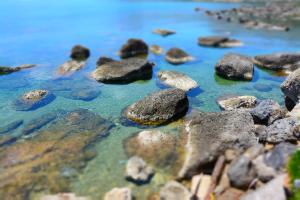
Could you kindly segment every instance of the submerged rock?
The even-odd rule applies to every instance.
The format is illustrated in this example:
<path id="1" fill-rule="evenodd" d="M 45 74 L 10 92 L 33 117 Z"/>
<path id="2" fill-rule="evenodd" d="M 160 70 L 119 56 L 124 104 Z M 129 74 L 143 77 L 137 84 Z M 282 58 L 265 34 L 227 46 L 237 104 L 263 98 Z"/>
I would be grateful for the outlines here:
<path id="1" fill-rule="evenodd" d="M 221 110 L 233 110 L 241 108 L 253 108 L 256 106 L 257 102 L 257 98 L 253 96 L 227 96 L 223 97 L 219 97 L 217 100 L 217 102 Z"/>
<path id="2" fill-rule="evenodd" d="M 227 149 L 233 149 L 239 152 L 257 143 L 254 131 L 254 123 L 252 117 L 248 112 L 235 110 L 237 111 L 225 111 L 218 113 L 197 113 L 189 120 L 185 124 L 185 130 L 188 138 L 186 152 L 185 161 L 179 173 L 179 178 L 189 178 L 198 173 L 208 165 L 215 161 L 220 155 L 224 154 Z"/>
<path id="3" fill-rule="evenodd" d="M 55 98 L 55 96 L 50 92 L 46 90 L 33 90 L 23 95 L 13 103 L 13 105 L 17 111 L 24 111 L 35 110 L 52 102 Z"/>
<path id="4" fill-rule="evenodd" d="M 152 32 L 159 35 L 160 35 L 164 37 L 175 34 L 176 32 L 171 30 L 161 29 L 156 29 Z"/>
<path id="5" fill-rule="evenodd" d="M 286 79 L 281 85 L 281 89 L 285 96 L 287 97 L 296 104 L 297 104 L 299 100 L 300 88 L 300 69 L 297 69 L 297 70 L 290 74 Z"/>
<path id="6" fill-rule="evenodd" d="M 238 80 L 245 80 L 249 81 L 253 79 L 254 66 L 252 61 L 250 58 L 237 54 L 227 54 L 216 64 L 215 68 L 216 74 L 222 77 L 227 79 Z"/>
<path id="7" fill-rule="evenodd" d="M 12 122 L 4 126 L 0 127 L 0 135 L 2 134 L 6 134 L 11 132 L 13 131 L 23 124 L 23 120 L 18 120 L 13 122 Z"/>
<path id="8" fill-rule="evenodd" d="M 124 112 L 124 116 L 130 120 L 135 122 L 139 124 L 150 125 L 158 125 L 167 123 L 173 120 L 176 120 L 182 117 L 187 113 L 189 105 L 188 99 L 184 91 L 179 89 L 167 89 L 154 93 L 135 103 L 126 108 Z"/>
<path id="9" fill-rule="evenodd" d="M 268 92 L 272 91 L 272 87 L 269 85 L 261 83 L 256 83 L 258 84 L 254 84 L 253 88 L 258 91 L 261 92 Z"/>
<path id="10" fill-rule="evenodd" d="M 273 70 L 281 70 L 286 68 L 300 61 L 300 54 L 296 53 L 276 53 L 272 54 L 260 55 L 254 57 L 254 63 L 259 66 L 265 68 Z"/>
<path id="11" fill-rule="evenodd" d="M 163 200 L 190 200 L 192 195 L 191 194 L 188 190 L 187 188 L 186 188 L 181 184 L 175 181 L 169 181 L 160 191 L 160 199 Z"/>
<path id="12" fill-rule="evenodd" d="M 133 157 L 132 157 L 128 160 L 126 168 L 126 179 L 133 182 L 137 184 L 144 184 L 149 182 L 154 174 L 152 167 L 148 166 L 145 161 L 142 158 L 135 156 Z"/>
<path id="13" fill-rule="evenodd" d="M 131 189 L 126 187 L 127 188 L 113 188 L 112 190 L 105 194 L 104 200 L 132 200 L 132 194 Z"/>
<path id="14" fill-rule="evenodd" d="M 159 79 L 163 84 L 168 86 L 173 87 L 186 91 L 186 92 L 193 89 L 197 88 L 198 86 L 197 82 L 188 76 L 182 73 L 175 71 L 163 71 L 165 70 L 158 72 L 158 75 L 157 75 Z"/>
<path id="15" fill-rule="evenodd" d="M 69 75 L 73 73 L 82 69 L 86 64 L 86 62 L 81 60 L 80 61 L 76 60 L 71 60 L 66 62 L 60 66 L 59 67 L 58 71 L 56 72 L 60 75 Z"/>
<path id="16" fill-rule="evenodd" d="M 162 54 L 164 51 L 165 50 L 161 49 L 163 48 L 157 45 L 153 45 L 150 47 L 150 51 L 155 54 L 158 55 Z"/>
<path id="17" fill-rule="evenodd" d="M 165 57 L 166 61 L 172 64 L 176 65 L 185 63 L 194 59 L 184 51 L 178 48 L 172 48 L 168 50 Z"/>
<path id="18" fill-rule="evenodd" d="M 88 59 L 90 55 L 90 51 L 89 49 L 85 47 L 80 45 L 77 45 L 72 48 L 70 57 L 75 60 L 80 60 L 78 61 L 86 60 Z"/>
<path id="19" fill-rule="evenodd" d="M 124 44 L 121 48 L 119 52 L 119 54 L 122 59 L 126 58 L 139 56 L 142 55 L 147 55 L 149 50 L 148 46 L 143 40 L 139 39 L 129 39 L 126 44 Z"/>
<path id="20" fill-rule="evenodd" d="M 226 48 L 242 46 L 243 44 L 243 43 L 237 40 L 228 38 L 229 37 L 215 36 L 211 36 L 209 37 L 200 37 L 198 40 L 198 44 L 202 46 L 217 47 L 222 47 Z"/>
<path id="21" fill-rule="evenodd" d="M 119 61 L 109 62 L 100 66 L 91 74 L 92 78 L 93 78 L 97 81 L 105 83 L 130 83 L 139 80 L 147 80 L 151 79 L 152 76 L 152 72 L 153 64 L 148 62 L 148 61 L 143 59 L 137 58 L 128 58 L 130 59 L 126 59 Z"/>

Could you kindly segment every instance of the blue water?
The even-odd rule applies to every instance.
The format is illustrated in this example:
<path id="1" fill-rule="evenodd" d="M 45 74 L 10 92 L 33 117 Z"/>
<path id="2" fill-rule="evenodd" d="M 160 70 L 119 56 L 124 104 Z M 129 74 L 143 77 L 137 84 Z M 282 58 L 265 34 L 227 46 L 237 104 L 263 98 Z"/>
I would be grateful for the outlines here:
<path id="1" fill-rule="evenodd" d="M 214 65 L 225 53 L 235 52 L 251 56 L 279 51 L 300 51 L 300 42 L 299 38 L 300 30 L 299 26 L 293 24 L 290 32 L 272 32 L 265 30 L 248 30 L 234 23 L 218 21 L 206 16 L 201 12 L 195 12 L 193 8 L 198 7 L 209 9 L 223 9 L 239 6 L 238 4 L 206 3 L 200 3 L 187 1 L 139 0 L 42 0 L 0 0 L 0 65 L 15 66 L 27 63 L 38 64 L 36 68 L 0 77 L 0 124 L 4 125 L 19 119 L 24 119 L 25 123 L 50 111 L 61 109 L 70 110 L 77 108 L 86 108 L 116 123 L 111 135 L 103 141 L 97 145 L 98 156 L 91 161 L 79 177 L 73 184 L 73 192 L 98 198 L 113 187 L 127 186 L 129 183 L 124 180 L 123 175 L 126 158 L 122 146 L 122 140 L 140 129 L 136 127 L 126 127 L 121 125 L 120 120 L 121 111 L 127 106 L 152 92 L 160 89 L 157 84 L 156 73 L 162 69 L 176 70 L 187 74 L 199 83 L 202 92 L 196 96 L 190 95 L 191 108 L 196 108 L 206 111 L 218 111 L 219 109 L 215 101 L 218 96 L 225 94 L 234 94 L 253 95 L 259 98 L 271 98 L 283 104 L 283 98 L 279 86 L 285 77 L 279 77 L 270 72 L 255 68 L 255 78 L 250 82 L 237 82 L 224 80 L 214 75 Z M 149 60 L 156 64 L 152 80 L 124 85 L 108 85 L 100 84 L 88 79 L 90 72 L 95 69 L 95 63 L 100 56 L 118 58 L 117 52 L 122 44 L 126 42 L 128 38 L 140 38 L 146 41 L 149 45 L 156 44 L 164 48 L 179 47 L 183 49 L 196 59 L 191 62 L 177 67 L 166 63 L 163 56 L 149 55 Z M 81 44 L 90 48 L 92 54 L 86 67 L 72 76 L 69 84 L 80 88 L 80 81 L 85 80 L 87 84 L 100 90 L 101 94 L 95 99 L 91 101 L 83 101 L 66 98 L 57 92 L 57 98 L 50 104 L 35 111 L 19 112 L 14 110 L 12 103 L 16 98 L 25 92 L 33 89 L 48 88 L 50 83 L 55 84 L 56 72 L 59 65 L 68 60 L 71 47 L 76 44 Z M 245 43 L 245 46 L 232 49 L 219 49 L 199 47 L 197 43 L 197 37 L 210 35 L 228 35 Z M 135 192 L 143 196 L 152 187 L 155 191 L 168 180 L 168 176 L 161 172 L 161 177 L 157 176 L 150 186 L 138 187 L 131 185 Z M 152 29 L 161 28 L 175 30 L 177 34 L 165 38 L 152 34 Z M 258 91 L 252 86 L 256 84 L 264 84 L 270 86 L 273 90 L 266 92 Z M 10 134 L 18 134 L 21 128 Z M 173 127 L 167 126 L 160 129 L 169 129 Z"/>

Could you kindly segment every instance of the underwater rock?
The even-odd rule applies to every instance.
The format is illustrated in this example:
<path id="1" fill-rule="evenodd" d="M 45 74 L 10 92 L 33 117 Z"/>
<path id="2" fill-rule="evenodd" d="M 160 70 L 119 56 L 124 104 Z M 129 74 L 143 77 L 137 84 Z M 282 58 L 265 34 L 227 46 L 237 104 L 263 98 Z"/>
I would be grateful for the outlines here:
<path id="1" fill-rule="evenodd" d="M 132 199 L 132 194 L 131 189 L 126 187 L 127 188 L 113 188 L 112 190 L 105 194 L 104 200 L 132 200 L 133 198 Z"/>
<path id="2" fill-rule="evenodd" d="M 227 54 L 216 64 L 215 68 L 216 74 L 224 78 L 234 80 L 244 80 L 248 81 L 252 80 L 253 77 L 254 67 L 253 63 L 251 59 L 245 56 L 237 54 Z"/>
<path id="3" fill-rule="evenodd" d="M 194 59 L 184 51 L 178 48 L 172 48 L 168 50 L 165 56 L 166 61 L 172 64 L 177 65 L 185 63 Z"/>
<path id="4" fill-rule="evenodd" d="M 187 113 L 189 105 L 188 99 L 184 91 L 179 89 L 165 89 L 154 93 L 135 103 L 126 108 L 124 112 L 124 116 L 128 119 L 139 124 L 150 125 L 159 125 L 167 123 L 178 119 L 182 117 Z"/>
<path id="5" fill-rule="evenodd" d="M 119 54 L 122 59 L 127 58 L 134 57 L 142 55 L 147 55 L 149 50 L 148 46 L 143 40 L 139 39 L 129 39 L 126 44 L 124 44 L 121 48 L 119 52 Z"/>
<path id="6" fill-rule="evenodd" d="M 286 79 L 281 85 L 281 89 L 285 96 L 289 98 L 291 100 L 296 104 L 297 104 L 299 100 L 300 88 L 300 69 L 297 69 L 289 75 Z"/>
<path id="7" fill-rule="evenodd" d="M 21 140 L 14 143 L 1 149 L 0 154 L 0 181 L 1 183 L 0 188 L 1 198 L 6 199 L 22 200 L 27 198 L 36 191 L 40 192 L 44 191 L 54 193 L 70 191 L 70 179 L 62 175 L 60 171 L 68 166 L 80 172 L 89 160 L 93 158 L 95 154 L 89 154 L 95 143 L 99 142 L 104 137 L 108 135 L 109 131 L 113 124 L 100 116 L 87 110 L 81 109 L 69 112 L 52 122 L 47 128 L 40 131 L 36 135 L 25 140 Z"/>
<path id="8" fill-rule="evenodd" d="M 254 84 L 253 88 L 260 92 L 268 92 L 272 91 L 272 87 L 266 84 L 258 83 L 256 84 Z"/>
<path id="9" fill-rule="evenodd" d="M 73 90 L 67 97 L 65 94 L 65 97 L 75 100 L 89 101 L 93 100 L 99 96 L 101 94 L 100 89 L 91 87 L 87 87 L 89 88 L 83 88 L 79 90 Z"/>
<path id="10" fill-rule="evenodd" d="M 12 131 L 13 131 L 23 124 L 23 120 L 18 120 L 16 121 L 15 121 L 4 126 L 0 127 L 0 135 L 2 134 L 6 134 Z"/>
<path id="11" fill-rule="evenodd" d="M 190 200 L 192 196 L 188 189 L 178 182 L 174 181 L 169 181 L 160 191 L 160 199 L 163 200 Z"/>
<path id="12" fill-rule="evenodd" d="M 256 106 L 257 102 L 257 98 L 253 96 L 228 96 L 222 97 L 222 96 L 217 99 L 217 102 L 221 110 L 233 110 L 241 108 L 253 108 Z"/>
<path id="13" fill-rule="evenodd" d="M 50 195 L 46 195 L 41 197 L 40 200 L 88 200 L 88 198 L 86 197 L 80 197 L 75 195 L 77 194 L 71 193 L 58 193 L 60 194 Z"/>
<path id="14" fill-rule="evenodd" d="M 90 50 L 87 48 L 83 46 L 79 45 L 76 45 L 72 48 L 70 57 L 75 60 L 82 61 L 83 61 L 88 59 L 90 55 Z"/>
<path id="15" fill-rule="evenodd" d="M 15 67 L 0 66 L 0 75 L 8 74 L 19 71 L 21 70 L 35 67 L 37 65 L 31 64 L 25 64 Z"/>
<path id="16" fill-rule="evenodd" d="M 100 57 L 97 62 L 96 64 L 96 68 L 100 67 L 102 65 L 112 62 L 116 61 L 115 60 L 111 58 L 107 57 Z"/>
<path id="17" fill-rule="evenodd" d="M 198 44 L 202 46 L 217 47 L 221 47 L 226 48 L 242 46 L 243 44 L 243 43 L 237 40 L 228 38 L 229 37 L 215 36 L 211 36 L 209 37 L 200 37 L 198 40 Z"/>
<path id="18" fill-rule="evenodd" d="M 154 174 L 154 171 L 152 167 L 148 166 L 146 162 L 141 158 L 140 157 L 134 156 L 129 159 L 126 166 L 126 179 L 133 182 L 137 184 L 144 184 L 150 182 L 151 179 Z"/>
<path id="19" fill-rule="evenodd" d="M 197 82 L 188 76 L 182 73 L 175 71 L 167 71 L 163 70 L 163 71 L 158 72 L 157 77 L 158 75 L 159 80 L 165 85 L 183 90 L 187 92 L 188 91 L 197 88 L 198 86 Z"/>
<path id="20" fill-rule="evenodd" d="M 176 33 L 175 31 L 163 29 L 156 29 L 152 32 L 159 35 L 160 35 L 164 37 L 172 35 Z"/>
<path id="21" fill-rule="evenodd" d="M 155 54 L 158 55 L 162 54 L 164 51 L 165 50 L 161 49 L 163 48 L 157 45 L 153 45 L 150 47 L 150 51 Z"/>
<path id="22" fill-rule="evenodd" d="M 273 70 L 281 70 L 286 68 L 293 64 L 294 64 L 300 61 L 300 54 L 296 53 L 276 53 L 272 54 L 260 55 L 254 57 L 254 63 L 258 66 L 268 69 Z"/>
<path id="23" fill-rule="evenodd" d="M 189 178 L 203 170 L 205 167 L 213 162 L 228 149 L 233 149 L 238 152 L 240 152 L 257 143 L 257 140 L 254 131 L 255 129 L 253 120 L 250 114 L 247 112 L 239 110 L 233 111 L 225 111 L 218 113 L 195 113 L 185 124 L 185 129 L 183 134 L 187 134 L 187 144 L 185 156 L 185 161 L 179 173 L 179 178 Z"/>
<path id="24" fill-rule="evenodd" d="M 26 111 L 35 110 L 48 104 L 52 102 L 55 98 L 54 94 L 46 90 L 34 90 L 24 94 L 16 100 L 13 104 L 13 105 L 17 111 Z"/>
<path id="25" fill-rule="evenodd" d="M 70 75 L 75 72 L 81 70 L 86 64 L 86 62 L 81 60 L 80 61 L 76 60 L 71 60 L 66 62 L 60 66 L 59 67 L 58 71 L 56 72 L 60 75 Z"/>
<path id="26" fill-rule="evenodd" d="M 130 83 L 139 80 L 148 80 L 152 78 L 152 72 L 153 64 L 148 62 L 148 61 L 143 59 L 137 58 L 128 58 L 130 59 L 126 59 L 119 61 L 111 62 L 104 64 L 99 67 L 94 71 L 93 71 L 91 75 L 96 81 L 106 83 L 122 83 L 120 84 Z"/>

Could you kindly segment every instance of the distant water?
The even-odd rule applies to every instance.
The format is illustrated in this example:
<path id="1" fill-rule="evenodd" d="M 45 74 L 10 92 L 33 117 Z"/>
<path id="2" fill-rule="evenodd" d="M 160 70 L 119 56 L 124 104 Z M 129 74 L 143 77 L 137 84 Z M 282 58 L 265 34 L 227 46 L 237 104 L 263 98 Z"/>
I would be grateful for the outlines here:
<path id="1" fill-rule="evenodd" d="M 136 127 L 125 127 L 120 124 L 120 117 L 122 109 L 150 93 L 160 89 L 157 84 L 156 73 L 160 70 L 176 70 L 187 74 L 199 83 L 201 90 L 199 96 L 190 95 L 191 108 L 195 108 L 205 111 L 218 111 L 219 109 L 215 101 L 218 96 L 226 94 L 234 94 L 253 95 L 259 98 L 271 98 L 283 104 L 283 97 L 279 87 L 285 77 L 277 77 L 274 73 L 255 68 L 255 78 L 250 82 L 237 82 L 225 80 L 214 75 L 214 65 L 225 53 L 235 52 L 251 56 L 279 51 L 291 51 L 295 52 L 300 50 L 300 27 L 293 25 L 290 32 L 273 32 L 265 30 L 247 30 L 236 24 L 218 21 L 206 16 L 201 12 L 195 12 L 193 8 L 198 7 L 209 9 L 224 9 L 239 6 L 238 4 L 206 3 L 201 3 L 186 1 L 177 1 L 97 0 L 0 0 L 0 65 L 15 66 L 27 63 L 39 64 L 36 68 L 0 77 L 0 124 L 4 125 L 23 118 L 25 123 L 50 111 L 63 109 L 68 110 L 73 110 L 77 108 L 85 108 L 115 122 L 117 126 L 112 130 L 110 136 L 97 145 L 98 156 L 90 162 L 81 175 L 73 182 L 73 192 L 98 198 L 113 187 L 130 185 L 141 198 L 151 187 L 157 189 L 169 179 L 164 173 L 150 185 L 138 187 L 131 185 L 123 179 L 123 175 L 126 159 L 122 145 L 123 139 L 140 130 Z M 95 67 L 96 60 L 101 56 L 118 58 L 116 53 L 120 47 L 129 38 L 142 38 L 150 45 L 155 44 L 162 46 L 166 50 L 172 47 L 180 47 L 194 57 L 195 61 L 179 66 L 173 66 L 165 62 L 163 56 L 150 55 L 149 60 L 156 63 L 155 70 L 152 80 L 124 85 L 106 85 L 96 83 L 88 79 L 88 75 Z M 84 79 L 94 87 L 99 88 L 101 93 L 97 98 L 91 101 L 74 100 L 60 95 L 50 104 L 35 111 L 25 112 L 17 112 L 11 107 L 12 102 L 20 95 L 27 91 L 48 87 L 55 84 L 55 72 L 58 66 L 67 60 L 71 47 L 76 44 L 81 44 L 90 48 L 92 54 L 87 66 L 70 78 L 69 85 L 80 88 L 80 80 Z M 197 37 L 211 35 L 228 35 L 244 42 L 246 46 L 230 49 L 223 49 L 205 48 L 197 46 Z M 175 35 L 165 38 L 152 34 L 152 30 L 158 28 L 164 28 L 178 31 Z M 272 88 L 266 92 L 256 91 L 254 84 L 266 85 Z M 161 129 L 174 129 L 168 126 Z"/>

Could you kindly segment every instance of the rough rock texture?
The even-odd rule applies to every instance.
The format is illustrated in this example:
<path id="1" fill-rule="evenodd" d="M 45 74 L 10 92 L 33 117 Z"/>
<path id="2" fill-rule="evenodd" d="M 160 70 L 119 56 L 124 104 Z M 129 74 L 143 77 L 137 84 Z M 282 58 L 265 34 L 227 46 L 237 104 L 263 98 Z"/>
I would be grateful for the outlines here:
<path id="1" fill-rule="evenodd" d="M 175 71 L 166 71 L 165 70 L 158 72 L 158 74 L 157 75 L 159 79 L 163 84 L 168 86 L 177 88 L 182 90 L 187 91 L 197 88 L 198 86 L 197 82 L 188 76 L 182 73 Z"/>
<path id="2" fill-rule="evenodd" d="M 184 51 L 178 48 L 172 48 L 168 50 L 165 57 L 166 61 L 172 64 L 176 65 L 185 63 L 192 60 L 193 58 Z"/>
<path id="3" fill-rule="evenodd" d="M 161 189 L 160 194 L 160 199 L 163 200 L 189 200 L 191 199 L 191 195 L 189 191 L 181 184 L 175 181 L 170 181 Z"/>
<path id="4" fill-rule="evenodd" d="M 116 61 L 115 60 L 111 58 L 107 57 L 100 57 L 97 62 L 96 65 L 97 65 L 96 68 L 100 67 L 101 65 L 106 64 L 112 62 Z"/>
<path id="5" fill-rule="evenodd" d="M 130 188 L 115 188 L 113 189 L 107 193 L 105 195 L 104 200 L 132 200 L 132 193 Z"/>
<path id="6" fill-rule="evenodd" d="M 77 45 L 72 48 L 70 57 L 75 60 L 86 60 L 88 59 L 90 55 L 90 51 L 89 49 L 85 47 L 80 45 Z"/>
<path id="7" fill-rule="evenodd" d="M 286 79 L 281 85 L 281 89 L 285 96 L 286 96 L 296 104 L 299 100 L 300 88 L 300 68 L 289 75 Z"/>
<path id="8" fill-rule="evenodd" d="M 267 182 L 273 179 L 278 173 L 275 169 L 271 167 L 266 164 L 264 159 L 264 155 L 260 155 L 260 156 L 253 160 L 253 164 L 257 173 L 257 175 L 260 181 L 265 182 Z"/>
<path id="9" fill-rule="evenodd" d="M 126 108 L 124 112 L 125 117 L 132 121 L 140 124 L 151 125 L 157 125 L 167 123 L 173 120 L 179 119 L 185 115 L 188 110 L 189 104 L 188 99 L 184 91 L 179 89 L 168 89 L 162 90 L 154 93 L 135 103 Z"/>
<path id="10" fill-rule="evenodd" d="M 296 53 L 273 53 L 275 54 L 259 55 L 254 57 L 254 60 L 255 64 L 261 67 L 273 70 L 281 70 L 286 68 L 300 61 L 300 54 Z"/>
<path id="11" fill-rule="evenodd" d="M 154 174 L 154 171 L 152 167 L 148 166 L 146 162 L 141 158 L 137 156 L 133 156 L 135 157 L 132 157 L 128 160 L 126 168 L 126 179 L 133 182 L 137 184 L 141 184 L 148 183 L 151 179 Z"/>
<path id="12" fill-rule="evenodd" d="M 257 98 L 253 96 L 224 96 L 226 97 L 221 97 L 217 99 L 217 102 L 221 110 L 233 110 L 241 108 L 253 108 L 256 106 L 257 102 Z"/>
<path id="13" fill-rule="evenodd" d="M 59 66 L 57 73 L 60 75 L 70 75 L 77 71 L 81 70 L 86 64 L 86 62 L 81 60 L 70 60 Z"/>
<path id="14" fill-rule="evenodd" d="M 124 83 L 122 84 L 133 82 L 139 80 L 147 80 L 151 79 L 152 75 L 152 70 L 153 64 L 148 62 L 148 61 L 143 59 L 137 58 L 130 58 L 124 60 L 106 63 L 97 68 L 91 75 L 94 79 L 100 82 L 107 83 Z"/>
<path id="15" fill-rule="evenodd" d="M 124 59 L 125 58 L 133 57 L 141 55 L 147 55 L 148 53 L 148 46 L 143 40 L 137 39 L 129 39 L 126 44 L 124 44 L 121 48 L 119 52 L 120 57 Z"/>
<path id="16" fill-rule="evenodd" d="M 50 92 L 46 90 L 34 90 L 24 94 L 20 97 L 14 102 L 13 103 L 14 108 L 18 111 L 24 111 L 35 110 L 52 102 L 55 98 L 55 96 Z"/>
<path id="17" fill-rule="evenodd" d="M 246 81 L 252 80 L 253 77 L 254 67 L 253 63 L 251 59 L 245 56 L 237 54 L 227 54 L 216 64 L 215 68 L 216 74 L 222 77 L 227 79 L 238 80 L 248 80 Z"/>
<path id="18" fill-rule="evenodd" d="M 228 38 L 229 37 L 215 36 L 211 36 L 209 37 L 200 37 L 198 40 L 198 44 L 202 46 L 217 47 L 225 47 L 225 48 L 242 46 L 243 44 L 243 43 L 237 40 Z"/>
<path id="19" fill-rule="evenodd" d="M 13 131 L 23 124 L 23 120 L 17 120 L 1 127 L 0 128 L 0 135 L 3 134 L 11 133 Z"/>
<path id="20" fill-rule="evenodd" d="M 161 29 L 156 29 L 152 32 L 159 35 L 160 35 L 164 37 L 175 34 L 176 32 L 171 30 Z"/>
<path id="21" fill-rule="evenodd" d="M 294 106 L 292 110 L 285 115 L 288 117 L 292 117 L 298 119 L 300 119 L 300 104 L 299 103 L 295 106 Z"/>
<path id="22" fill-rule="evenodd" d="M 153 45 L 150 47 L 150 51 L 155 54 L 158 55 L 162 54 L 164 52 L 163 48 L 157 45 Z"/>
<path id="23" fill-rule="evenodd" d="M 233 149 L 237 151 L 241 151 L 257 143 L 257 140 L 254 133 L 254 129 L 255 129 L 253 120 L 251 116 L 248 112 L 238 111 L 226 111 L 219 113 L 197 113 L 189 120 L 185 124 L 185 130 L 188 138 L 186 150 L 186 155 L 184 164 L 179 174 L 179 178 L 189 178 L 198 173 L 207 165 L 215 161 L 219 155 L 223 154 L 228 149 Z"/>

